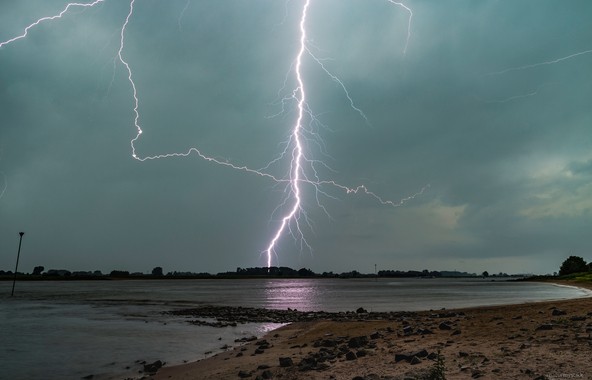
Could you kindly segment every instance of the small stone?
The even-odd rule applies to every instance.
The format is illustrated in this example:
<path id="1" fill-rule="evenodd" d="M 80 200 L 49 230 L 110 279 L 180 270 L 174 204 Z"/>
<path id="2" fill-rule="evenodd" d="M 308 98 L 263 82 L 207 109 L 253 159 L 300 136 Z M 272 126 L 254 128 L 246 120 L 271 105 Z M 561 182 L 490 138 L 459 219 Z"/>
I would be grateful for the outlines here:
<path id="1" fill-rule="evenodd" d="M 421 359 L 416 356 L 413 356 L 411 360 L 410 359 L 410 364 L 414 365 L 417 364 L 421 363 Z"/>
<path id="2" fill-rule="evenodd" d="M 444 322 L 443 322 L 439 324 L 439 329 L 442 330 L 451 330 L 452 328 L 448 323 Z"/>
<path id="3" fill-rule="evenodd" d="M 348 345 L 349 348 L 357 348 L 365 346 L 368 342 L 368 340 L 366 336 L 360 336 L 358 337 L 354 337 L 349 340 Z"/>
<path id="4" fill-rule="evenodd" d="M 279 360 L 280 367 L 289 367 L 293 366 L 293 362 L 292 358 L 288 357 L 280 357 Z"/>
<path id="5" fill-rule="evenodd" d="M 164 364 L 162 361 L 158 360 L 154 362 L 149 364 L 144 364 L 144 372 L 153 373 L 157 372 Z"/>
<path id="6" fill-rule="evenodd" d="M 551 324 L 543 324 L 539 326 L 534 330 L 536 331 L 547 330 L 551 330 L 553 329 L 553 325 Z"/>
<path id="7" fill-rule="evenodd" d="M 239 370 L 238 377 L 243 378 L 247 378 L 252 376 L 253 375 L 249 372 L 248 372 L 241 370 L 240 372 Z"/>
<path id="8" fill-rule="evenodd" d="M 357 357 L 355 353 L 351 351 L 348 351 L 345 356 L 346 360 L 351 360 L 349 361 L 357 359 Z"/>
<path id="9" fill-rule="evenodd" d="M 564 315 L 568 314 L 564 311 L 559 309 L 555 309 L 552 311 L 552 315 L 554 316 L 558 316 Z"/>
<path id="10" fill-rule="evenodd" d="M 426 357 L 429 355 L 428 351 L 424 349 L 423 349 L 409 356 L 421 358 Z"/>

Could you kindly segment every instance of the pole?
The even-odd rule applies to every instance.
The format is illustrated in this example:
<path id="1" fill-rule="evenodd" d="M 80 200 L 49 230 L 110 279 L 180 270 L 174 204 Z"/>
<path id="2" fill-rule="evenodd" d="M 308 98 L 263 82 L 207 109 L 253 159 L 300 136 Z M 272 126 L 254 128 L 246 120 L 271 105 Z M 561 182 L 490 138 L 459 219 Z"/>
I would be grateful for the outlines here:
<path id="1" fill-rule="evenodd" d="M 20 252 L 21 248 L 22 240 L 24 233 L 25 232 L 19 232 L 20 237 L 18 249 L 17 257 L 14 275 L 12 289 L 11 296 L 15 295 L 14 294 L 15 284 L 17 276 L 18 266 L 20 256 Z"/>

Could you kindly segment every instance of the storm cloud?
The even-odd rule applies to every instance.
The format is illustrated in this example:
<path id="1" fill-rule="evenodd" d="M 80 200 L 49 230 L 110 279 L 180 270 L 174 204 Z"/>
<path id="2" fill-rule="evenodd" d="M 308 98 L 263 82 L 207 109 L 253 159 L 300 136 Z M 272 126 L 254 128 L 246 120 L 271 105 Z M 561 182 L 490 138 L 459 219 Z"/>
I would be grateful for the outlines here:
<path id="1" fill-rule="evenodd" d="M 397 201 L 426 190 L 400 207 L 384 206 L 371 197 L 346 193 L 327 186 L 318 206 L 312 186 L 304 186 L 304 204 L 310 224 L 302 223 L 310 251 L 286 234 L 281 240 L 273 264 L 324 271 L 391 269 L 425 269 L 552 273 L 570 253 L 592 259 L 592 23 L 592 3 L 586 0 L 563 2 L 544 0 L 500 1 L 496 0 L 410 1 L 405 4 L 412 10 L 409 44 L 405 52 L 409 14 L 403 7 L 381 0 L 312 0 L 306 25 L 311 52 L 343 83 L 355 104 L 368 117 L 368 123 L 351 107 L 343 89 L 307 54 L 302 68 L 311 110 L 323 126 L 318 131 L 325 145 L 311 144 L 309 152 L 332 168 L 319 166 L 319 177 L 352 187 L 363 184 L 382 198 Z M 13 269 L 19 231 L 25 231 L 20 266 L 27 272 L 37 265 L 53 268 L 146 271 L 160 265 L 167 271 L 223 271 L 266 264 L 263 252 L 278 226 L 285 187 L 266 178 L 214 164 L 195 156 L 138 162 L 132 158 L 130 140 L 135 137 L 132 90 L 124 66 L 117 59 L 121 30 L 130 2 L 107 0 L 93 8 L 74 9 L 59 20 L 43 23 L 29 31 L 29 36 L 0 48 L 0 215 L 0 269 Z M 187 1 L 137 0 L 125 36 L 124 58 L 130 64 L 138 90 L 140 121 L 144 132 L 136 144 L 139 156 L 186 151 L 192 146 L 215 159 L 261 169 L 280 154 L 296 117 L 294 103 L 282 107 L 282 97 L 294 82 L 294 60 L 299 44 L 298 24 L 304 1 L 250 0 Z M 11 0 L 0 3 L 0 42 L 16 36 L 35 19 L 60 12 L 66 1 Z M 284 177 L 288 169 L 284 162 L 270 167 L 275 176 Z"/>

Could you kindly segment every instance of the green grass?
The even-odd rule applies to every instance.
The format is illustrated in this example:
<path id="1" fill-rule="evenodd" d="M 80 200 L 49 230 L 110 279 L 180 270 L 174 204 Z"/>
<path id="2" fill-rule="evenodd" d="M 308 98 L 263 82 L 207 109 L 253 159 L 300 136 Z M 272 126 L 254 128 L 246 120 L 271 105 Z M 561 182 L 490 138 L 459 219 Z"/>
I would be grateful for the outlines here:
<path id="1" fill-rule="evenodd" d="M 592 272 L 583 272 L 579 273 L 575 273 L 563 276 L 559 276 L 558 279 L 567 280 L 571 280 L 581 282 L 592 282 Z"/>

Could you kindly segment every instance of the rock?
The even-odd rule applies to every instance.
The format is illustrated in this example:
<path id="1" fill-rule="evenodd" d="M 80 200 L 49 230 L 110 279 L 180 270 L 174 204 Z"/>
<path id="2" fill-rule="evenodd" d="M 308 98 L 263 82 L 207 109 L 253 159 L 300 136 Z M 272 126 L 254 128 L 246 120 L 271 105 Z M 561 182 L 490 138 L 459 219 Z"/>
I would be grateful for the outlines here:
<path id="1" fill-rule="evenodd" d="M 457 330 L 459 329 L 455 330 L 454 333 L 453 331 L 451 335 L 453 336 L 455 335 L 459 335 L 461 334 L 461 330 Z"/>
<path id="2" fill-rule="evenodd" d="M 375 340 L 380 338 L 383 336 L 378 332 L 374 332 L 374 333 L 370 335 L 370 339 Z"/>
<path id="3" fill-rule="evenodd" d="M 273 377 L 272 371 L 266 370 L 261 373 L 261 378 L 264 379 L 272 379 Z"/>
<path id="4" fill-rule="evenodd" d="M 357 348 L 365 346 L 368 342 L 368 340 L 366 336 L 357 336 L 359 337 L 354 337 L 349 340 L 348 343 L 348 347 L 351 348 Z"/>
<path id="5" fill-rule="evenodd" d="M 353 380 L 365 380 L 365 378 L 361 376 L 355 376 L 355 377 L 351 379 Z"/>
<path id="6" fill-rule="evenodd" d="M 467 352 L 461 351 L 458 353 L 459 357 L 467 357 L 470 355 Z"/>
<path id="7" fill-rule="evenodd" d="M 572 321 L 585 321 L 587 319 L 586 316 L 573 316 L 569 319 Z"/>
<path id="8" fill-rule="evenodd" d="M 247 378 L 252 376 L 253 375 L 249 372 L 248 372 L 241 370 L 240 372 L 239 370 L 238 377 L 243 378 Z"/>
<path id="9" fill-rule="evenodd" d="M 298 366 L 300 371 L 308 371 L 316 368 L 317 364 L 317 360 L 313 357 L 306 357 L 301 360 L 301 361 Z"/>
<path id="10" fill-rule="evenodd" d="M 415 357 L 422 358 L 427 357 L 429 354 L 427 350 L 423 349 L 415 353 L 410 355 L 411 357 Z"/>
<path id="11" fill-rule="evenodd" d="M 439 329 L 442 330 L 451 330 L 452 328 L 449 324 L 445 322 L 441 322 L 439 325 Z"/>
<path id="12" fill-rule="evenodd" d="M 152 373 L 156 373 L 164 364 L 162 361 L 158 360 L 154 362 L 149 364 L 144 364 L 144 372 Z"/>
<path id="13" fill-rule="evenodd" d="M 409 362 L 410 364 L 415 365 L 421 363 L 421 359 L 416 356 L 413 356 Z"/>
<path id="14" fill-rule="evenodd" d="M 363 357 L 367 355 L 367 352 L 366 351 L 362 349 L 363 350 L 358 350 L 356 353 L 356 357 L 361 358 L 359 357 Z"/>
<path id="15" fill-rule="evenodd" d="M 413 333 L 413 328 L 410 326 L 405 326 L 404 325 L 403 330 L 404 335 L 409 335 Z"/>
<path id="16" fill-rule="evenodd" d="M 81 379 L 84 379 L 89 380 L 94 378 L 94 375 L 92 374 L 85 376 Z"/>
<path id="17" fill-rule="evenodd" d="M 539 325 L 535 330 L 536 331 L 547 330 L 551 330 L 553 329 L 553 325 L 551 324 L 541 324 L 543 325 Z"/>
<path id="18" fill-rule="evenodd" d="M 435 333 L 431 330 L 429 329 L 421 329 L 417 331 L 419 332 L 418 333 L 422 335 L 426 335 L 433 334 Z"/>
<path id="19" fill-rule="evenodd" d="M 405 361 L 409 361 L 411 358 L 406 354 L 395 354 L 395 362 Z"/>
<path id="20" fill-rule="evenodd" d="M 438 358 L 438 354 L 433 352 L 431 352 L 427 357 L 427 359 L 432 360 L 436 360 Z"/>
<path id="21" fill-rule="evenodd" d="M 336 347 L 338 343 L 336 340 L 332 339 L 325 339 L 319 342 L 319 346 L 324 347 Z"/>
<path id="22" fill-rule="evenodd" d="M 257 340 L 257 337 L 255 336 L 251 336 L 249 337 L 244 337 L 239 339 L 235 339 L 235 342 L 238 343 L 245 342 L 249 342 Z"/>
<path id="23" fill-rule="evenodd" d="M 242 357 L 243 356 L 243 352 L 238 352 L 235 357 Z"/>
<path id="24" fill-rule="evenodd" d="M 366 310 L 362 307 L 361 307 L 357 309 L 356 312 L 357 314 L 368 313 L 367 310 Z"/>
<path id="25" fill-rule="evenodd" d="M 279 360 L 280 367 L 289 367 L 293 366 L 293 362 L 292 358 L 288 357 L 280 357 Z"/>
<path id="26" fill-rule="evenodd" d="M 553 309 L 552 314 L 554 316 L 558 316 L 565 315 L 568 314 L 564 311 L 559 309 Z"/>
<path id="27" fill-rule="evenodd" d="M 262 370 L 269 369 L 270 367 L 269 365 L 263 364 L 261 366 L 260 364 L 257 368 L 257 370 Z"/>
<path id="28" fill-rule="evenodd" d="M 348 351 L 345 356 L 346 360 L 351 360 L 349 361 L 357 359 L 357 357 L 355 353 L 351 351 Z"/>

